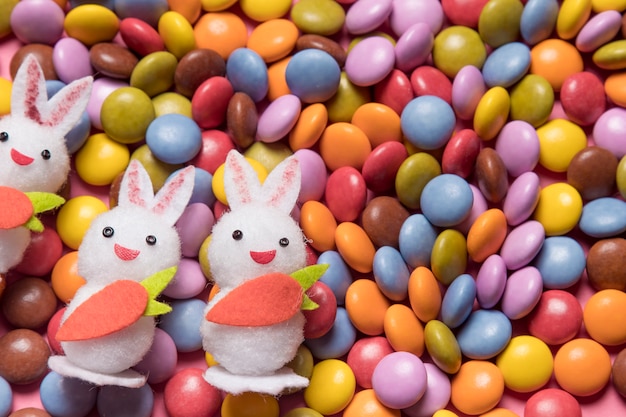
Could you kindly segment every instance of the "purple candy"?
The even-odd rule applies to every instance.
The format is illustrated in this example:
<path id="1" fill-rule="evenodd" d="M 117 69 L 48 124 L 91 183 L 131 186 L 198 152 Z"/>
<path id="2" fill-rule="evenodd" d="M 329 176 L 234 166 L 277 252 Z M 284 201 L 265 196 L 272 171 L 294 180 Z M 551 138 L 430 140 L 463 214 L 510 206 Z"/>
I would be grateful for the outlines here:
<path id="1" fill-rule="evenodd" d="M 410 417 L 431 417 L 437 411 L 446 407 L 449 402 L 451 394 L 451 386 L 449 377 L 435 365 L 430 363 L 424 363 L 427 376 L 427 387 L 425 392 L 421 399 L 415 404 L 403 410 L 403 413 Z"/>
<path id="2" fill-rule="evenodd" d="M 59 79 L 67 84 L 75 80 L 86 76 L 93 75 L 93 69 L 90 62 L 89 49 L 81 42 L 71 37 L 67 37 L 59 40 L 54 46 L 52 58 L 54 67 Z"/>
<path id="3" fill-rule="evenodd" d="M 189 258 L 182 258 L 179 263 L 176 274 L 173 279 L 163 292 L 163 294 L 171 298 L 178 299 L 186 299 L 194 297 L 200 294 L 204 289 L 206 287 L 207 281 L 197 260 Z"/>
<path id="4" fill-rule="evenodd" d="M 393 0 L 359 0 L 351 5 L 346 14 L 345 21 L 345 26 L 348 32 L 352 34 L 364 34 L 373 31 L 383 24 L 391 12 Z"/>
<path id="5" fill-rule="evenodd" d="M 506 265 L 509 270 L 516 270 L 528 264 L 537 254 L 540 250 L 545 239 L 545 231 L 543 225 L 539 222 L 535 220 L 530 220 L 513 229 L 506 238 L 500 250 L 500 254 Z"/>
<path id="6" fill-rule="evenodd" d="M 384 37 L 380 36 L 371 36 L 360 41 L 351 49 L 346 59 L 345 67 L 345 71 L 348 78 L 352 83 L 358 86 L 371 86 L 380 82 L 393 70 L 395 63 L 395 57 L 394 46 L 391 41 Z"/>
<path id="7" fill-rule="evenodd" d="M 532 266 L 528 266 L 512 273 L 509 277 L 506 286 L 502 299 L 501 308 L 503 313 L 512 320 L 521 319 L 530 313 L 540 300 L 543 290 L 543 284 L 541 275 L 538 269 Z"/>
<path id="8" fill-rule="evenodd" d="M 427 375 L 425 366 L 421 359 L 417 356 L 408 352 L 397 351 L 387 355 L 379 361 L 374 370 L 372 377 L 372 386 L 377 397 L 381 403 L 390 408 L 396 409 L 400 409 L 412 406 L 421 399 L 425 392 L 427 387 Z"/>
<path id="9" fill-rule="evenodd" d="M 469 184 L 469 186 L 472 191 L 473 196 L 473 200 L 472 207 L 468 216 L 463 222 L 456 226 L 457 229 L 465 234 L 468 232 L 472 225 L 479 216 L 488 209 L 488 204 L 484 196 L 480 190 L 475 186 L 473 184 Z"/>
<path id="10" fill-rule="evenodd" d="M 13 34 L 21 41 L 26 44 L 33 43 L 39 43 L 53 45 L 63 36 L 65 14 L 62 8 L 52 0 L 30 0 L 17 2 L 11 11 L 9 6 L 4 7 L 4 13 L 10 13 L 10 24 Z"/>
<path id="11" fill-rule="evenodd" d="M 585 24 L 577 35 L 575 44 L 577 49 L 582 52 L 591 52 L 608 42 L 612 40 L 619 31 L 622 25 L 622 15 L 616 10 L 608 10 L 599 13 L 589 19 Z"/>
<path id="12" fill-rule="evenodd" d="M 416 23 L 422 22 L 428 24 L 433 34 L 437 34 L 443 25 L 444 17 L 443 8 L 439 0 L 422 0 L 418 1 L 412 0 L 394 0 L 392 11 L 390 15 L 389 20 L 392 30 L 397 36 L 401 36 L 409 27 Z"/>
<path id="13" fill-rule="evenodd" d="M 430 54 L 434 43 L 434 36 L 427 23 L 419 22 L 409 27 L 396 42 L 395 49 L 396 67 L 402 71 L 409 72 L 426 61 Z"/>
<path id="14" fill-rule="evenodd" d="M 593 135 L 596 145 L 604 148 L 610 151 L 620 160 L 626 153 L 626 109 L 615 107 L 602 114 L 597 120 L 593 129 Z"/>
<path id="15" fill-rule="evenodd" d="M 460 69 L 454 78 L 452 85 L 452 105 L 458 117 L 465 120 L 469 120 L 473 118 L 477 106 L 480 100 L 486 91 L 486 86 L 481 71 L 476 67 L 472 65 L 467 65 Z"/>
<path id="16" fill-rule="evenodd" d="M 507 271 L 506 264 L 500 255 L 493 254 L 486 259 L 481 266 L 476 277 L 476 296 L 481 307 L 485 309 L 489 309 L 495 306 L 500 300 L 504 292 L 507 280 Z"/>
<path id="17" fill-rule="evenodd" d="M 527 220 L 534 210 L 538 203 L 540 190 L 540 179 L 538 175 L 531 171 L 522 174 L 511 183 L 503 204 L 503 211 L 509 225 L 516 226 Z"/>
<path id="18" fill-rule="evenodd" d="M 214 216 L 209 206 L 203 203 L 191 203 L 185 209 L 183 213 L 176 223 L 176 228 L 179 234 L 181 241 L 181 252 L 184 257 L 195 257 L 198 255 L 201 245 L 210 234 L 215 220 Z"/>
<path id="19" fill-rule="evenodd" d="M 257 140 L 267 143 L 272 143 L 278 141 L 288 134 L 296 123 L 300 115 L 301 109 L 301 102 L 299 98 L 292 94 L 287 94 L 277 98 L 269 104 L 259 117 L 256 134 Z"/>
<path id="20" fill-rule="evenodd" d="M 153 344 L 151 348 L 141 361 L 133 368 L 149 377 L 147 382 L 151 384 L 157 384 L 167 381 L 174 374 L 177 363 L 178 355 L 176 347 L 173 340 L 167 332 L 159 328 L 155 328 L 155 332 Z"/>
<path id="21" fill-rule="evenodd" d="M 327 175 L 327 170 L 324 162 L 319 153 L 309 149 L 299 149 L 294 153 L 300 164 L 302 183 L 298 199 L 298 203 L 302 204 L 307 201 L 320 201 L 323 197 L 326 185 Z"/>
<path id="22" fill-rule="evenodd" d="M 505 165 L 509 174 L 514 177 L 518 177 L 521 173 L 532 171 L 539 161 L 539 153 L 540 149 L 539 140 L 536 130 L 530 123 L 520 120 L 516 120 L 506 123 L 498 135 L 495 147 L 496 151 L 501 158 Z"/>

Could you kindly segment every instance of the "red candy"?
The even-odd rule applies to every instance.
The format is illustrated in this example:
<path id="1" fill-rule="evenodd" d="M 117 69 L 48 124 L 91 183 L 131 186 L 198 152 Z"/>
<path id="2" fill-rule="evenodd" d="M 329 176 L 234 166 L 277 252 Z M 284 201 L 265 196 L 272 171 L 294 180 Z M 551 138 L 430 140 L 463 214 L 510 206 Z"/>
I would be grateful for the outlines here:
<path id="1" fill-rule="evenodd" d="M 61 307 L 52 317 L 49 321 L 47 327 L 47 335 L 48 343 L 53 352 L 57 354 L 63 354 L 63 349 L 60 343 L 56 338 L 56 335 L 60 326 L 61 320 L 64 313 L 67 307 Z"/>
<path id="2" fill-rule="evenodd" d="M 346 362 L 354 372 L 357 384 L 361 387 L 367 389 L 372 388 L 372 375 L 376 366 L 382 358 L 394 351 L 386 337 L 380 336 L 373 336 L 360 339 L 356 341 L 350 350 L 347 357 Z"/>
<path id="3" fill-rule="evenodd" d="M 219 390 L 206 382 L 203 377 L 204 370 L 196 368 L 187 368 L 178 372 L 166 383 L 164 391 L 164 401 L 165 407 L 170 417 L 210 417 L 215 415 L 221 406 L 222 398 Z"/>
<path id="4" fill-rule="evenodd" d="M 455 174 L 464 178 L 468 178 L 473 171 L 475 163 L 481 148 L 481 140 L 473 129 L 463 129 L 457 133 L 449 140 L 444 149 L 442 157 L 442 172 L 448 174 Z"/>
<path id="5" fill-rule="evenodd" d="M 212 129 L 218 127 L 225 121 L 228 104 L 234 93 L 233 87 L 227 78 L 219 76 L 215 76 L 206 80 L 198 87 L 193 96 L 191 101 L 193 118 L 201 129 Z"/>
<path id="6" fill-rule="evenodd" d="M 369 156 L 367 157 L 361 170 L 362 175 L 368 188 L 374 192 L 384 193 L 391 189 L 395 186 L 395 180 L 396 174 L 403 161 L 408 157 L 408 153 L 404 144 L 400 142 L 390 141 L 381 144 L 372 150 Z"/>
<path id="7" fill-rule="evenodd" d="M 133 17 L 128 17 L 120 21 L 119 32 L 123 40 L 129 49 L 133 50 L 141 56 L 145 56 L 151 53 L 165 50 L 164 41 L 156 30 L 151 25 L 144 21 Z"/>
<path id="8" fill-rule="evenodd" d="M 543 293 L 538 304 L 528 317 L 528 325 L 529 333 L 550 345 L 559 345 L 573 339 L 578 333 L 581 327 L 583 320 L 583 312 L 579 302 L 575 296 L 568 292 L 563 290 L 548 290 Z"/>
<path id="9" fill-rule="evenodd" d="M 473 28 L 477 28 L 480 14 L 484 6 L 489 0 L 441 0 L 441 5 L 446 16 L 452 24 L 466 26 Z"/>
<path id="10" fill-rule="evenodd" d="M 420 66 L 414 70 L 411 74 L 410 80 L 412 88 L 416 96 L 431 95 L 436 96 L 451 104 L 452 98 L 452 83 L 446 75 L 435 67 L 427 66 Z"/>
<path id="11" fill-rule="evenodd" d="M 606 106 L 606 97 L 603 83 L 597 76 L 590 72 L 580 72 L 567 77 L 564 81 L 560 91 L 560 98 L 563 109 L 566 114 L 572 121 L 581 126 L 586 126 L 591 125 L 604 113 Z"/>
<path id="12" fill-rule="evenodd" d="M 411 86 L 411 82 L 405 73 L 397 69 L 393 69 L 388 76 L 374 87 L 374 101 L 384 104 L 388 106 L 401 115 L 402 111 L 408 102 L 414 98 L 413 88 Z"/>
<path id="13" fill-rule="evenodd" d="M 361 174 L 357 169 L 348 166 L 344 166 L 332 172 L 328 178 L 325 193 L 325 200 L 327 206 L 338 222 L 353 221 L 357 219 L 365 206 L 367 194 L 366 184 Z"/>
<path id="14" fill-rule="evenodd" d="M 190 162 L 191 164 L 208 172 L 214 174 L 216 169 L 225 162 L 226 156 L 229 151 L 235 148 L 233 143 L 228 134 L 220 130 L 211 129 L 202 131 L 202 146 L 199 152 Z"/>
<path id="15" fill-rule="evenodd" d="M 334 324 L 337 310 L 337 301 L 333 292 L 329 286 L 318 280 L 308 289 L 306 293 L 312 301 L 320 306 L 314 310 L 304 310 L 303 313 L 306 319 L 304 330 L 304 338 L 318 338 L 328 333 Z"/>
<path id="16" fill-rule="evenodd" d="M 575 398 L 567 392 L 556 388 L 549 388 L 537 392 L 528 399 L 524 411 L 524 417 L 582 417 L 582 412 L 580 406 Z"/>
<path id="17" fill-rule="evenodd" d="M 63 251 L 63 244 L 57 232 L 52 228 L 47 227 L 40 233 L 31 233 L 31 241 L 25 253 L 21 262 L 14 269 L 22 274 L 42 277 L 50 273 L 56 263 L 62 255 Z"/>

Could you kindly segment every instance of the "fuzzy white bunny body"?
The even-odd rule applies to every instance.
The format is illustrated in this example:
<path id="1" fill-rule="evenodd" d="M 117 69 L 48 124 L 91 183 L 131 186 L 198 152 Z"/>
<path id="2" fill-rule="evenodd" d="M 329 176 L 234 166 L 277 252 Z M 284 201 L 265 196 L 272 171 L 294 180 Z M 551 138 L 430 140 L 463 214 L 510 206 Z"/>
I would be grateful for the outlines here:
<path id="1" fill-rule="evenodd" d="M 262 306 L 252 313 L 253 317 L 237 317 L 236 311 L 231 318 L 227 310 L 225 321 L 211 319 L 211 314 L 232 294 L 244 293 L 244 287 L 261 277 L 275 273 L 290 274 L 306 266 L 306 248 L 301 229 L 290 215 L 298 195 L 300 184 L 300 173 L 297 159 L 290 157 L 279 164 L 261 185 L 255 172 L 244 158 L 234 150 L 227 157 L 224 176 L 225 189 L 230 211 L 225 212 L 213 228 L 208 254 L 211 274 L 220 290 L 207 305 L 205 318 L 201 326 L 204 349 L 212 355 L 219 365 L 210 367 L 205 374 L 205 379 L 214 386 L 235 394 L 248 391 L 278 394 L 287 388 L 301 388 L 308 385 L 308 379 L 297 375 L 284 365 L 294 358 L 303 338 L 304 316 L 299 309 L 289 316 L 276 319 L 260 320 L 266 307 L 271 310 L 271 306 Z M 254 298 L 264 295 L 265 288 L 261 287 L 257 293 L 245 295 Z M 251 298 L 244 298 L 238 301 L 244 304 L 249 302 Z M 284 301 L 276 298 L 275 303 Z"/>
<path id="2" fill-rule="evenodd" d="M 43 73 L 36 59 L 29 54 L 24 60 L 17 72 L 12 86 L 11 105 L 11 113 L 0 119 L 0 187 L 2 192 L 12 189 L 24 192 L 35 192 L 56 193 L 66 181 L 70 167 L 70 159 L 64 137 L 76 124 L 85 110 L 91 93 L 92 77 L 86 77 L 75 81 L 64 87 L 48 101 Z M 0 230 L 0 274 L 4 274 L 21 260 L 24 252 L 30 242 L 30 231 L 21 225 L 5 224 Z M 7 208 L 3 207 L 0 217 L 6 215 Z"/>
<path id="3" fill-rule="evenodd" d="M 82 314 L 81 306 L 94 300 L 94 296 L 110 289 L 121 280 L 139 282 L 150 276 L 178 265 L 181 255 L 180 240 L 174 225 L 186 206 L 192 191 L 194 179 L 194 169 L 190 167 L 183 169 L 154 196 L 150 180 L 142 165 L 133 159 L 126 172 L 121 184 L 118 206 L 96 217 L 84 237 L 78 251 L 78 272 L 86 280 L 86 284 L 79 288 L 63 316 L 60 332 L 66 322 L 76 315 Z M 106 316 L 98 323 L 98 315 L 87 324 L 94 327 L 95 337 L 71 337 L 67 340 L 60 339 L 65 356 L 52 356 L 49 362 L 50 368 L 63 375 L 76 377 L 101 385 L 142 386 L 145 382 L 146 377 L 130 369 L 139 363 L 152 345 L 155 329 L 155 317 L 143 315 L 112 331 L 98 333 L 97 328 L 112 319 Z M 124 300 L 125 294 L 111 293 L 111 298 L 119 297 L 122 301 L 112 307 L 104 305 L 100 309 L 113 308 L 112 314 L 122 314 L 127 302 L 132 305 L 133 300 Z"/>

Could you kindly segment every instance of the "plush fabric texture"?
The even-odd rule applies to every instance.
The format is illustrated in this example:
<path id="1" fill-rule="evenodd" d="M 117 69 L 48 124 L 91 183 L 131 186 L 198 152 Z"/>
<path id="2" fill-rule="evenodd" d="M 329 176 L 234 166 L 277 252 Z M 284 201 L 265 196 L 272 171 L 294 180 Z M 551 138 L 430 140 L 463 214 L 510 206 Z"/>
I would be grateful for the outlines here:
<path id="1" fill-rule="evenodd" d="M 279 395 L 287 389 L 299 389 L 307 387 L 309 383 L 308 379 L 295 373 L 291 368 L 283 367 L 270 375 L 252 376 L 241 377 L 230 373 L 221 366 L 217 365 L 209 368 L 205 371 L 204 377 L 207 382 L 220 389 L 234 395 L 241 394 L 245 392 L 254 392 L 272 395 Z"/>
<path id="2" fill-rule="evenodd" d="M 53 356 L 49 358 L 48 365 L 50 369 L 59 374 L 68 377 L 81 379 L 92 383 L 99 386 L 108 385 L 114 385 L 132 388 L 138 388 L 146 384 L 147 377 L 134 370 L 130 369 L 114 374 L 106 374 L 90 371 L 74 365 L 64 356 Z"/>

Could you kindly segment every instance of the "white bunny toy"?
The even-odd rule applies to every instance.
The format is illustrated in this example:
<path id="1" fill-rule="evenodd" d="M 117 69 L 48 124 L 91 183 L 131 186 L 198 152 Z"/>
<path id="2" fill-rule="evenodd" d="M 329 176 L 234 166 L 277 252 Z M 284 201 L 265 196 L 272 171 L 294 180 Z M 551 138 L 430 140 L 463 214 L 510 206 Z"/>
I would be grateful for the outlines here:
<path id="1" fill-rule="evenodd" d="M 251 165 L 236 151 L 230 151 L 225 162 L 224 177 L 225 192 L 230 211 L 225 212 L 213 228 L 208 253 L 211 274 L 219 290 L 207 306 L 201 328 L 204 349 L 211 354 L 218 364 L 208 368 L 203 377 L 212 385 L 229 393 L 237 394 L 249 391 L 278 395 L 286 389 L 297 389 L 307 387 L 309 380 L 285 365 L 294 358 L 303 339 L 304 316 L 300 310 L 318 307 L 303 292 L 315 282 L 324 269 L 312 267 L 305 268 L 307 255 L 303 233 L 290 214 L 296 202 L 300 188 L 300 172 L 298 160 L 293 156 L 286 158 L 271 171 L 262 185 Z"/>
<path id="2" fill-rule="evenodd" d="M 173 277 L 181 257 L 180 239 L 174 225 L 188 204 L 194 184 L 194 167 L 188 167 L 181 170 L 154 195 L 150 178 L 141 164 L 132 159 L 122 179 L 117 206 L 95 218 L 86 233 L 78 250 L 78 273 L 87 281 L 77 292 L 64 313 L 56 337 L 63 349 L 64 355 L 50 356 L 48 366 L 61 375 L 78 378 L 100 385 L 116 385 L 128 387 L 139 387 L 146 383 L 146 377 L 131 368 L 141 361 L 152 345 L 155 329 L 155 315 L 169 312 L 171 307 L 154 299 L 167 285 Z"/>
<path id="3" fill-rule="evenodd" d="M 91 93 L 92 77 L 81 78 L 64 87 L 48 101 L 43 73 L 35 57 L 29 54 L 18 69 L 12 86 L 11 113 L 0 119 L 0 275 L 4 274 L 20 262 L 30 241 L 30 230 L 41 231 L 44 227 L 35 216 L 40 212 L 58 207 L 65 201 L 56 194 L 67 179 L 70 167 L 70 159 L 64 137 L 77 123 L 85 110 Z"/>

